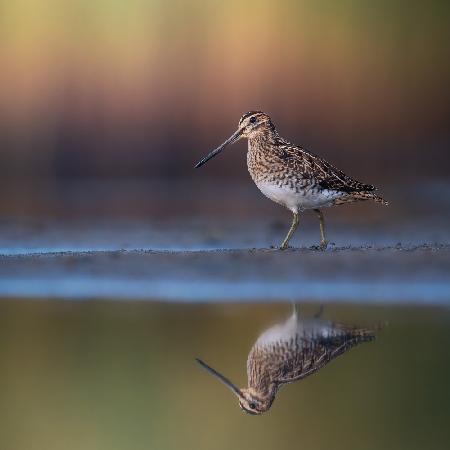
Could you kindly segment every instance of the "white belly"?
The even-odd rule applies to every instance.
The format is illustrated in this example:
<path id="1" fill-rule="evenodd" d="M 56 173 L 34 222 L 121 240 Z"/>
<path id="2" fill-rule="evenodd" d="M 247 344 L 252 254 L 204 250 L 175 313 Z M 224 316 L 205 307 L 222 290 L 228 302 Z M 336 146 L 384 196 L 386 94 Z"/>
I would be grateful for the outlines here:
<path id="1" fill-rule="evenodd" d="M 320 319 L 303 319 L 299 320 L 294 314 L 286 322 L 275 325 L 264 331 L 258 338 L 255 344 L 262 347 L 269 347 L 284 342 L 290 342 L 292 339 L 295 340 L 297 336 L 308 339 L 328 338 L 332 336 L 336 336 L 344 333 L 337 327 L 333 326 L 332 322 Z"/>
<path id="2" fill-rule="evenodd" d="M 307 209 L 311 209 L 329 206 L 333 203 L 334 200 L 341 197 L 346 194 L 328 190 L 316 191 L 318 190 L 307 189 L 297 192 L 286 186 L 281 187 L 275 184 L 267 182 L 256 182 L 257 186 L 264 195 L 273 201 L 286 207 L 294 213 Z"/>

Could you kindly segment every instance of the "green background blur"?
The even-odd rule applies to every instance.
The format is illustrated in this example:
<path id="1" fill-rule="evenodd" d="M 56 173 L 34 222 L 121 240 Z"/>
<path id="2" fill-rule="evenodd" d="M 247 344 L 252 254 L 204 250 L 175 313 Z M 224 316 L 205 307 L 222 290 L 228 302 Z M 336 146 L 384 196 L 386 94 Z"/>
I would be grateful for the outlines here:
<path id="1" fill-rule="evenodd" d="M 0 0 L 0 149 L 0 175 L 4 189 L 23 179 L 84 178 L 185 178 L 195 176 L 192 166 L 207 150 L 217 145 L 233 131 L 241 114 L 254 108 L 270 112 L 282 135 L 322 155 L 360 179 L 376 173 L 376 181 L 401 177 L 436 176 L 448 174 L 450 136 L 446 121 L 450 105 L 449 1 L 441 0 L 280 1 L 86 0 Z M 244 157 L 228 155 L 210 166 L 204 176 L 245 177 Z"/>
<path id="2" fill-rule="evenodd" d="M 375 342 L 359 346 L 332 362 L 316 374 L 281 390 L 270 411 L 261 417 L 247 415 L 241 411 L 232 393 L 197 365 L 194 358 L 201 357 L 242 387 L 246 384 L 246 360 L 248 352 L 259 334 L 268 327 L 287 318 L 291 312 L 291 305 L 173 305 L 143 302 L 45 302 L 6 300 L 0 303 L 0 420 L 0 449 L 5 450 L 151 450 L 308 449 L 312 450 L 447 449 L 450 437 L 448 422 L 450 403 L 448 384 L 449 374 L 450 317 L 448 309 L 363 307 L 359 306 L 325 306 L 325 318 L 350 324 L 367 325 L 389 321 Z M 301 313 L 310 316 L 317 311 L 318 306 L 302 305 Z"/>

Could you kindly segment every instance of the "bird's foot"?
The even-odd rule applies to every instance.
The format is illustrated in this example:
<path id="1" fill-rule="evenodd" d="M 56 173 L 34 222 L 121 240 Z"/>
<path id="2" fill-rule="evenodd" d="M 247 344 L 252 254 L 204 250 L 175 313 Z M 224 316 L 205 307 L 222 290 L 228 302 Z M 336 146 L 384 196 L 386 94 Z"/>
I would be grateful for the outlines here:
<path id="1" fill-rule="evenodd" d="M 314 315 L 314 319 L 315 318 L 317 319 L 321 317 L 324 311 L 324 306 L 325 305 L 321 304 L 320 305 L 319 311 Z"/>
<path id="2" fill-rule="evenodd" d="M 282 251 L 287 249 L 289 248 L 288 241 L 284 240 L 286 241 L 282 241 L 284 242 L 280 245 L 279 250 L 283 250 Z"/>
<path id="3" fill-rule="evenodd" d="M 320 241 L 322 242 L 318 245 L 314 245 L 310 248 L 314 250 L 325 251 L 327 249 L 328 245 L 328 241 Z"/>
<path id="4" fill-rule="evenodd" d="M 328 243 L 330 243 L 326 240 L 322 240 L 319 245 L 319 249 L 322 250 L 326 250 L 328 246 Z"/>

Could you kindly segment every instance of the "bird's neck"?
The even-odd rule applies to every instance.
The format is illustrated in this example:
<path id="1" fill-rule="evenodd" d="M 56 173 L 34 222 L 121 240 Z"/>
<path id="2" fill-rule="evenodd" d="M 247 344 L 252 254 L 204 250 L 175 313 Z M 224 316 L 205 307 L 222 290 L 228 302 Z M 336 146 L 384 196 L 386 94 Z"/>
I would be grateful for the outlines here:
<path id="1" fill-rule="evenodd" d="M 276 144 L 277 138 L 279 137 L 277 131 L 274 129 L 264 129 L 253 135 L 249 138 L 249 149 L 258 149 L 263 150 L 272 146 Z"/>
<path id="2" fill-rule="evenodd" d="M 264 394 L 264 403 L 266 410 L 270 409 L 271 405 L 272 405 L 277 393 L 278 389 L 275 384 L 271 384 L 268 389 Z"/>
<path id="3" fill-rule="evenodd" d="M 259 385 L 258 388 L 254 388 L 250 387 L 247 390 L 252 396 L 256 398 L 262 403 L 270 407 L 274 400 L 278 390 L 277 384 L 271 382 L 264 386 Z"/>

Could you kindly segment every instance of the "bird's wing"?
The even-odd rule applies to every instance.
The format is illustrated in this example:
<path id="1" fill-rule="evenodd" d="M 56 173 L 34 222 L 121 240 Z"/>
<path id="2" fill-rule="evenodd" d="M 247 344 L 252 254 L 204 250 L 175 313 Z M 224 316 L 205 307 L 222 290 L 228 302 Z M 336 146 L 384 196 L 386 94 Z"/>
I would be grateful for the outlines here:
<path id="1" fill-rule="evenodd" d="M 372 333 L 368 338 L 355 335 L 344 335 L 338 336 L 314 343 L 304 353 L 301 359 L 296 362 L 286 369 L 286 373 L 277 380 L 279 384 L 291 383 L 303 379 L 319 370 L 332 360 L 343 354 L 360 343 L 375 339 Z"/>
<path id="2" fill-rule="evenodd" d="M 248 380 L 249 386 L 262 393 L 268 385 L 273 384 L 280 385 L 300 380 L 316 372 L 333 359 L 360 343 L 372 340 L 376 337 L 372 330 L 346 328 L 339 326 L 334 333 L 326 337 L 322 336 L 312 339 L 299 334 L 288 340 L 281 340 L 266 346 L 256 344 L 250 352 L 247 363 Z"/>
<path id="3" fill-rule="evenodd" d="M 353 179 L 332 165 L 322 158 L 308 151 L 301 147 L 292 145 L 286 142 L 279 143 L 282 153 L 289 159 L 289 163 L 295 167 L 301 174 L 309 174 L 310 178 L 315 179 L 324 189 L 328 189 L 345 192 L 350 192 L 373 191 L 377 189 L 372 185 L 365 184 Z"/>

